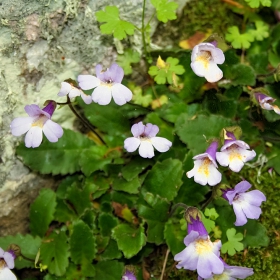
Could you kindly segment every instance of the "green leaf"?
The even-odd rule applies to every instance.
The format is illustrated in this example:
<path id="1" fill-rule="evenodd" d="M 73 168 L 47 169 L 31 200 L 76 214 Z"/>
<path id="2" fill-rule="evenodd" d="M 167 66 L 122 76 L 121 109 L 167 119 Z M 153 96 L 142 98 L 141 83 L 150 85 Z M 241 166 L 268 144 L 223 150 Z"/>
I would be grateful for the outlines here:
<path id="1" fill-rule="evenodd" d="M 117 59 L 117 61 L 118 65 L 122 67 L 124 71 L 124 74 L 127 75 L 132 73 L 132 69 L 131 64 L 134 63 L 138 63 L 140 60 L 140 56 L 139 52 L 135 51 L 131 49 L 126 49 L 122 55 L 118 54 Z"/>
<path id="2" fill-rule="evenodd" d="M 143 172 L 147 167 L 153 164 L 153 161 L 148 159 L 141 158 L 137 158 L 137 162 L 136 160 L 130 162 L 125 166 L 123 167 L 121 172 L 123 177 L 124 178 L 128 181 L 130 181 L 139 175 L 139 173 Z"/>
<path id="3" fill-rule="evenodd" d="M 206 218 L 202 213 L 202 221 L 208 233 L 210 233 L 215 227 L 215 222 L 213 220 Z"/>
<path id="4" fill-rule="evenodd" d="M 30 230 L 33 235 L 38 235 L 41 237 L 43 237 L 48 229 L 49 225 L 54 218 L 54 216 L 56 205 L 56 196 L 55 192 L 50 189 L 41 189 L 39 195 L 32 204 L 30 210 Z"/>
<path id="5" fill-rule="evenodd" d="M 18 245 L 21 249 L 22 254 L 27 257 L 35 260 L 35 258 L 39 250 L 41 244 L 41 240 L 38 236 L 34 237 L 29 234 L 25 235 L 18 234 L 14 236 L 10 236 L 0 237 L 0 246 L 3 250 L 7 250 L 8 246 L 12 244 L 14 244 Z M 15 267 L 18 269 L 29 267 L 33 268 L 34 266 L 34 262 L 30 261 L 20 258 L 16 258 L 15 261 Z"/>
<path id="6" fill-rule="evenodd" d="M 164 235 L 165 239 L 168 246 L 173 255 L 174 255 L 185 249 L 184 240 L 187 234 L 187 231 L 181 229 L 181 225 L 179 221 L 180 220 L 171 219 L 165 224 Z"/>
<path id="7" fill-rule="evenodd" d="M 64 129 L 64 134 L 62 138 L 56 143 L 52 143 L 48 141 L 43 141 L 39 148 L 30 149 L 26 148 L 22 142 L 17 148 L 17 153 L 22 159 L 24 163 L 34 171 L 38 171 L 42 174 L 47 174 L 51 173 L 54 175 L 60 174 L 63 175 L 67 174 L 71 174 L 80 170 L 79 159 L 81 153 L 90 147 L 95 144 L 91 140 L 77 132 L 72 131 L 70 130 Z"/>
<path id="8" fill-rule="evenodd" d="M 176 10 L 178 6 L 178 4 L 174 2 L 169 2 L 169 0 L 151 0 L 151 4 L 156 8 L 157 16 L 158 20 L 163 22 L 165 23 L 169 20 L 173 20 L 177 18 L 176 14 Z"/>
<path id="9" fill-rule="evenodd" d="M 108 261 L 102 261 L 98 262 L 95 266 L 96 272 L 95 279 L 102 280 L 112 280 L 121 279 L 123 274 L 124 268 L 124 267 L 123 263 L 121 263 L 115 260 L 110 260 Z"/>
<path id="10" fill-rule="evenodd" d="M 225 73 L 225 76 L 226 78 L 231 80 L 233 86 L 241 85 L 247 85 L 254 86 L 256 83 L 256 75 L 252 67 L 242 64 L 235 64 L 237 65 L 233 65 L 230 70 L 230 73 Z"/>
<path id="11" fill-rule="evenodd" d="M 175 159 L 167 159 L 162 162 L 157 162 L 148 174 L 144 182 L 144 186 L 143 188 L 155 195 L 158 194 L 158 195 L 171 201 L 176 197 L 178 191 L 182 183 L 181 177 L 183 172 L 182 168 L 182 164 L 179 160 Z"/>
<path id="12" fill-rule="evenodd" d="M 252 41 L 253 43 L 254 39 L 254 36 L 250 33 L 249 32 L 241 34 L 237 26 L 233 26 L 228 28 L 228 32 L 225 37 L 227 41 L 231 42 L 232 46 L 237 49 L 242 48 L 246 49 L 250 47 Z"/>
<path id="13" fill-rule="evenodd" d="M 55 274 L 56 276 L 60 276 L 64 275 L 69 264 L 69 245 L 67 241 L 67 237 L 65 232 L 61 231 L 59 233 L 53 232 L 47 237 L 42 241 L 40 258 L 43 265 L 47 265 L 48 270 L 51 274 Z"/>
<path id="14" fill-rule="evenodd" d="M 141 185 L 139 179 L 136 177 L 130 181 L 127 181 L 121 178 L 116 178 L 113 182 L 113 186 L 112 184 L 113 189 L 119 191 L 123 191 L 131 194 L 135 194 L 139 193 L 139 189 Z"/>
<path id="15" fill-rule="evenodd" d="M 227 242 L 222 245 L 221 252 L 224 253 L 228 252 L 229 255 L 232 256 L 237 252 L 235 251 L 242 251 L 244 248 L 243 243 L 239 242 L 240 241 L 243 239 L 243 234 L 241 233 L 237 233 L 236 235 L 236 229 L 234 228 L 230 228 L 232 229 L 228 229 L 226 233 L 228 240 L 228 242 Z"/>
<path id="16" fill-rule="evenodd" d="M 252 8 L 259 8 L 261 4 L 262 5 L 268 7 L 272 6 L 271 5 L 271 0 L 245 0 L 249 5 Z"/>
<path id="17" fill-rule="evenodd" d="M 122 257 L 122 253 L 119 250 L 117 244 L 115 240 L 111 239 L 108 245 L 105 250 L 102 254 L 101 256 L 102 260 L 106 260 L 119 259 Z"/>
<path id="18" fill-rule="evenodd" d="M 257 20 L 259 21 L 255 21 L 256 30 L 252 29 L 251 28 L 248 32 L 258 41 L 261 41 L 269 36 L 269 25 L 263 22 L 263 21 Z"/>
<path id="19" fill-rule="evenodd" d="M 72 261 L 76 264 L 82 264 L 87 265 L 88 261 L 90 264 L 91 262 L 94 258 L 96 253 L 96 246 L 95 239 L 91 230 L 83 221 L 79 220 L 73 224 L 73 231 L 70 238 L 70 249 L 71 257 Z"/>
<path id="20" fill-rule="evenodd" d="M 152 95 L 150 94 L 146 94 L 144 95 L 141 87 L 135 87 L 133 91 L 133 97 L 132 99 L 135 105 L 136 104 L 145 107 L 147 107 L 152 103 L 153 99 Z"/>
<path id="21" fill-rule="evenodd" d="M 206 208 L 204 212 L 204 214 L 205 216 L 210 218 L 212 220 L 216 220 L 219 216 L 219 214 L 217 213 L 215 208 Z"/>
<path id="22" fill-rule="evenodd" d="M 105 170 L 106 166 L 111 163 L 112 159 L 109 154 L 107 154 L 109 149 L 104 146 L 93 146 L 86 150 L 85 150 L 81 153 L 79 163 L 81 167 L 82 172 L 87 176 L 98 170 Z"/>
<path id="23" fill-rule="evenodd" d="M 203 115 L 199 115 L 194 119 L 190 119 L 189 115 L 183 113 L 178 119 L 175 125 L 175 127 L 180 138 L 184 143 L 188 145 L 188 148 L 192 151 L 194 155 L 204 153 L 208 145 L 206 139 L 214 138 L 219 137 L 220 131 L 224 128 L 232 125 L 231 119 L 227 119 L 221 116 L 213 115 L 207 116 Z"/>
<path id="24" fill-rule="evenodd" d="M 100 233 L 104 236 L 110 236 L 112 232 L 112 230 L 118 223 L 118 219 L 111 215 L 112 214 L 106 213 L 101 213 L 99 216 L 98 222 L 100 230 Z"/>
<path id="25" fill-rule="evenodd" d="M 165 223 L 151 220 L 146 220 L 147 224 L 148 224 L 147 237 L 147 241 L 151 243 L 156 243 L 154 244 L 159 245 L 163 243 L 164 241 L 164 236 L 163 232 L 164 232 Z"/>
<path id="26" fill-rule="evenodd" d="M 77 217 L 74 211 L 73 210 L 64 200 L 57 198 L 56 203 L 57 201 L 56 210 L 54 216 L 54 220 L 55 220 L 62 223 L 66 223 L 66 222 L 75 220 Z"/>
<path id="27" fill-rule="evenodd" d="M 120 19 L 119 15 L 119 11 L 117 7 L 115 6 L 106 6 L 104 11 L 99 11 L 95 13 L 98 22 L 106 22 L 100 26 L 101 32 L 103 34 L 113 34 L 114 37 L 120 40 L 121 40 L 127 37 L 127 35 L 133 35 L 134 33 L 135 26 L 129 22 Z"/>
<path id="28" fill-rule="evenodd" d="M 151 65 L 148 72 L 150 76 L 155 76 L 154 78 L 158 85 L 159 84 L 165 84 L 167 81 L 169 84 L 173 84 L 173 75 L 175 74 L 180 75 L 184 73 L 185 71 L 184 67 L 182 65 L 178 65 L 179 61 L 177 58 L 169 57 L 167 59 L 164 67 L 152 66 Z"/>
<path id="29" fill-rule="evenodd" d="M 123 253 L 126 258 L 130 258 L 137 254 L 146 243 L 146 237 L 144 233 L 144 228 L 140 225 L 138 229 L 134 228 L 127 224 L 121 224 L 117 226 L 112 230 L 112 236 L 116 241 L 118 245 L 118 247 Z"/>

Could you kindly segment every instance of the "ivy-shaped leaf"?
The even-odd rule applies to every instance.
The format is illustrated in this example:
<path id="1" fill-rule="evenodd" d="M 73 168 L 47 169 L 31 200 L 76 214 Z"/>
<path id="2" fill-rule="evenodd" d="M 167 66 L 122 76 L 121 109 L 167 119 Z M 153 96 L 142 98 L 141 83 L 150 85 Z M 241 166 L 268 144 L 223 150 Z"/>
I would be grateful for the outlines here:
<path id="1" fill-rule="evenodd" d="M 38 171 L 42 174 L 47 174 L 51 173 L 54 175 L 60 174 L 63 175 L 67 174 L 71 174 L 80 170 L 79 159 L 81 152 L 95 144 L 89 139 L 85 136 L 77 132 L 72 131 L 64 128 L 64 134 L 62 138 L 56 143 L 52 143 L 48 141 L 43 141 L 39 148 L 32 149 L 26 148 L 23 143 L 18 146 L 17 150 L 17 154 L 22 158 L 24 163 L 34 171 Z"/>
<path id="2" fill-rule="evenodd" d="M 49 225 L 54 218 L 54 214 L 56 206 L 56 195 L 54 191 L 50 189 L 41 189 L 40 193 L 36 200 L 32 203 L 30 211 L 30 229 L 32 234 L 34 235 L 38 235 L 41 237 L 43 237 L 47 230 Z"/>
<path id="3" fill-rule="evenodd" d="M 237 49 L 242 48 L 246 49 L 250 47 L 252 41 L 253 43 L 254 39 L 254 36 L 249 32 L 241 34 L 237 26 L 233 26 L 228 28 L 228 32 L 225 37 L 227 41 L 231 42 L 232 46 Z"/>
<path id="4" fill-rule="evenodd" d="M 182 65 L 178 65 L 179 61 L 177 58 L 169 57 L 167 58 L 166 62 L 162 60 L 160 56 L 159 57 L 156 66 L 151 66 L 148 71 L 149 75 L 154 76 L 155 76 L 155 80 L 157 84 L 165 84 L 167 81 L 169 84 L 173 84 L 174 76 L 175 74 L 180 75 L 184 73 L 185 71 L 184 67 Z"/>
<path id="5" fill-rule="evenodd" d="M 249 30 L 249 32 L 256 40 L 261 41 L 269 36 L 269 25 L 265 23 L 264 22 L 259 20 L 255 22 L 256 30 L 252 29 Z"/>
<path id="6" fill-rule="evenodd" d="M 174 2 L 169 2 L 169 0 L 151 0 L 151 4 L 156 8 L 157 16 L 158 20 L 163 22 L 165 23 L 169 20 L 173 20 L 177 18 L 176 14 L 176 10 L 178 6 L 178 4 Z"/>
<path id="7" fill-rule="evenodd" d="M 141 225 L 138 229 L 134 228 L 127 224 L 121 224 L 117 226 L 112 230 L 112 236 L 116 241 L 118 245 L 118 247 L 123 253 L 126 258 L 130 258 L 137 254 L 146 243 L 146 237 L 144 233 L 144 229 Z"/>
<path id="8" fill-rule="evenodd" d="M 106 22 L 100 26 L 100 27 L 102 34 L 113 34 L 113 36 L 117 39 L 121 40 L 127 37 L 127 35 L 133 35 L 134 33 L 135 26 L 129 22 L 120 19 L 119 15 L 119 11 L 117 7 L 115 6 L 106 6 L 104 11 L 99 11 L 95 13 L 98 22 Z"/>
<path id="9" fill-rule="evenodd" d="M 40 258 L 43 265 L 47 265 L 48 269 L 51 274 L 55 274 L 56 276 L 60 276 L 64 275 L 69 264 L 69 245 L 67 241 L 67 237 L 65 231 L 60 231 L 59 233 L 53 232 L 47 237 L 42 241 Z"/>
<path id="10" fill-rule="evenodd" d="M 228 240 L 228 242 L 227 242 L 222 245 L 221 252 L 224 253 L 228 252 L 229 255 L 232 256 L 238 251 L 238 252 L 244 249 L 244 247 L 243 243 L 239 242 L 240 241 L 243 239 L 243 234 L 241 233 L 237 233 L 236 235 L 236 229 L 232 228 L 230 229 L 228 229 L 226 233 Z"/>
<path id="11" fill-rule="evenodd" d="M 245 0 L 251 8 L 257 8 L 262 4 L 263 6 L 270 7 L 271 5 L 271 0 Z"/>
<path id="12" fill-rule="evenodd" d="M 140 60 L 140 55 L 138 52 L 131 49 L 128 49 L 123 52 L 125 53 L 117 56 L 117 61 L 118 65 L 122 67 L 124 71 L 124 75 L 125 73 L 127 75 L 132 73 L 132 69 L 131 64 L 134 63 L 138 63 Z"/>
<path id="13" fill-rule="evenodd" d="M 148 107 L 151 103 L 153 100 L 153 98 L 151 94 L 147 94 L 143 95 L 143 92 L 141 87 L 135 87 L 133 91 L 133 97 L 132 99 L 134 103 L 140 105 L 144 107 Z"/>

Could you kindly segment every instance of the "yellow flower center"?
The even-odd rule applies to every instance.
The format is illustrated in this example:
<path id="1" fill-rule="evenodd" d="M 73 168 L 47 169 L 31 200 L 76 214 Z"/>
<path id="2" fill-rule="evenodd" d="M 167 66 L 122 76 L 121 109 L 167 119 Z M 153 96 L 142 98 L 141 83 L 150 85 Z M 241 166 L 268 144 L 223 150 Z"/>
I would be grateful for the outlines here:
<path id="1" fill-rule="evenodd" d="M 209 62 L 212 58 L 211 52 L 209 51 L 202 51 L 199 53 L 201 54 L 196 57 L 196 61 L 197 61 L 203 64 L 204 68 L 206 68 L 207 69 L 209 65 Z"/>
<path id="2" fill-rule="evenodd" d="M 41 128 L 43 128 L 43 127 L 45 123 L 48 119 L 45 115 L 41 114 L 32 124 L 32 127 L 37 126 Z"/>
<path id="3" fill-rule="evenodd" d="M 230 162 L 236 159 L 240 160 L 242 161 L 244 157 L 244 160 L 246 156 L 244 155 L 243 157 L 238 150 L 238 146 L 234 144 L 235 145 L 233 145 L 228 149 L 229 153 L 229 160 Z"/>
<path id="4" fill-rule="evenodd" d="M 212 163 L 210 159 L 209 158 L 205 158 L 203 161 L 203 162 L 200 166 L 198 170 L 199 173 L 204 173 L 206 177 L 207 176 L 208 177 L 210 173 L 209 170 L 209 165 Z"/>
<path id="5" fill-rule="evenodd" d="M 229 276 L 225 273 L 221 273 L 223 274 L 215 275 L 214 274 L 213 279 L 216 280 L 228 280 L 229 278 Z"/>
<path id="6" fill-rule="evenodd" d="M 213 247 L 212 243 L 209 239 L 207 240 L 202 239 L 198 239 L 195 244 L 195 246 L 197 254 L 201 255 L 210 253 L 211 252 Z"/>

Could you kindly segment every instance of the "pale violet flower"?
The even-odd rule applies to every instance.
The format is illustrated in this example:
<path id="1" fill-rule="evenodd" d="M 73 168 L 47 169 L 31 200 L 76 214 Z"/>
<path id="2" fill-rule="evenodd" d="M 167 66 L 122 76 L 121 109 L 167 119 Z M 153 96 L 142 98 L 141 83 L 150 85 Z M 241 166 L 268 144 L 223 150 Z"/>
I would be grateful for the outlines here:
<path id="1" fill-rule="evenodd" d="M 217 141 L 213 141 L 208 148 L 205 153 L 197 155 L 198 156 L 193 157 L 194 161 L 194 168 L 186 173 L 187 177 L 190 178 L 194 177 L 194 181 L 199 184 L 204 185 L 208 184 L 207 183 L 211 186 L 213 186 L 221 182 L 222 175 L 221 174 L 217 169 L 218 167 L 216 161 L 216 152 L 218 145 Z"/>
<path id="2" fill-rule="evenodd" d="M 122 280 L 137 280 L 133 272 L 132 272 L 128 270 L 127 269 L 125 273 L 122 277 Z"/>
<path id="3" fill-rule="evenodd" d="M 1 247 L 0 250 L 0 280 L 15 280 L 17 279 L 10 269 L 13 269 L 14 267 L 14 262 L 15 256 L 12 251 L 9 251 L 5 252 Z"/>
<path id="4" fill-rule="evenodd" d="M 114 62 L 106 71 L 102 71 L 102 67 L 99 63 L 96 67 L 96 77 L 91 75 L 79 75 L 78 78 L 79 86 L 84 90 L 88 90 L 93 89 L 92 96 L 92 100 L 96 103 L 101 105 L 105 105 L 109 104 L 113 96 L 115 103 L 119 105 L 123 105 L 128 102 L 132 99 L 132 91 L 125 86 L 121 84 L 121 82 L 124 76 L 124 72 L 122 68 Z"/>
<path id="5" fill-rule="evenodd" d="M 142 122 L 138 122 L 140 123 L 135 124 L 131 127 L 131 131 L 134 137 L 127 138 L 124 142 L 124 147 L 128 152 L 132 152 L 136 151 L 139 146 L 139 155 L 144 158 L 152 158 L 154 155 L 154 148 L 160 152 L 165 152 L 169 150 L 172 145 L 170 141 L 162 137 L 155 137 L 159 130 L 158 126 L 149 123 L 144 126 Z"/>
<path id="6" fill-rule="evenodd" d="M 246 142 L 240 140 L 236 140 L 236 139 L 233 133 L 227 132 L 227 135 L 229 139 L 225 140 L 225 144 L 221 147 L 221 152 L 217 152 L 216 154 L 216 158 L 219 164 L 223 166 L 229 166 L 230 169 L 235 172 L 239 172 L 242 168 L 246 162 L 252 160 L 256 155 L 255 151 L 253 150 L 248 150 L 250 149 L 249 145 L 245 143 Z"/>
<path id="7" fill-rule="evenodd" d="M 81 97 L 86 104 L 90 104 L 92 102 L 92 98 L 90 95 L 86 95 L 83 91 L 75 87 L 71 84 L 67 82 L 62 82 L 61 84 L 61 88 L 58 94 L 58 96 L 64 96 L 68 95 L 70 99 L 74 98 L 78 96 L 82 96 Z"/>
<path id="8" fill-rule="evenodd" d="M 197 231 L 193 230 L 184 238 L 184 243 L 186 247 L 183 251 L 175 255 L 174 258 L 175 261 L 180 262 L 175 266 L 179 269 L 182 268 L 194 271 L 197 270 L 198 275 L 203 278 L 208 278 L 212 276 L 212 274 L 220 274 L 224 271 L 224 266 L 223 262 L 219 259 L 220 253 L 221 243 L 220 239 L 212 243 L 208 235 L 202 235 Z"/>
<path id="9" fill-rule="evenodd" d="M 280 108 L 276 105 L 271 104 L 273 103 L 277 100 L 273 98 L 264 94 L 260 93 L 255 93 L 255 97 L 256 99 L 259 103 L 262 108 L 266 110 L 274 110 L 274 112 L 280 115 Z"/>
<path id="10" fill-rule="evenodd" d="M 254 274 L 253 269 L 251 268 L 235 266 L 231 266 L 227 264 L 222 260 L 224 264 L 224 271 L 220 274 L 216 275 L 218 274 L 213 275 L 209 278 L 201 278 L 199 275 L 198 280 L 229 280 L 244 279 Z"/>
<path id="11" fill-rule="evenodd" d="M 245 192 L 251 188 L 251 184 L 246 181 L 242 181 L 237 184 L 233 190 L 229 189 L 229 190 L 224 191 L 223 196 L 226 200 L 228 200 L 230 205 L 232 205 L 236 216 L 236 220 L 235 225 L 237 226 L 241 226 L 247 223 L 247 218 L 252 219 L 258 219 L 262 212 L 260 206 L 263 201 L 266 201 L 266 197 L 262 192 L 258 190 L 254 190 L 249 192 Z"/>
<path id="12" fill-rule="evenodd" d="M 29 117 L 19 117 L 13 120 L 10 126 L 12 134 L 15 136 L 19 136 L 27 132 L 25 139 L 25 146 L 29 148 L 31 147 L 34 148 L 38 147 L 41 144 L 43 136 L 42 133 L 44 133 L 47 138 L 50 142 L 57 142 L 60 137 L 62 137 L 63 133 L 61 126 L 51 120 L 51 117 L 55 109 L 56 105 L 55 101 L 49 101 L 49 103 L 42 109 L 39 108 L 39 106 L 34 104 L 25 106 L 25 110 Z"/>
<path id="13" fill-rule="evenodd" d="M 221 70 L 216 64 L 223 64 L 225 60 L 224 54 L 222 50 L 216 47 L 214 43 L 200 43 L 193 48 L 191 56 L 191 67 L 195 74 L 200 77 L 204 77 L 209 82 L 216 82 L 220 80 L 223 76 L 223 72 Z"/>

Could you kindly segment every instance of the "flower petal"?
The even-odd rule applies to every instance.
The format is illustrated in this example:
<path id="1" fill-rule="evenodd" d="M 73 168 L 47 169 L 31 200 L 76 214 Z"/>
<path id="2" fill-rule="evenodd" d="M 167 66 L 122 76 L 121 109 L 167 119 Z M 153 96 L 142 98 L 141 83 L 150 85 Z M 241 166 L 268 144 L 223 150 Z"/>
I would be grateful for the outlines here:
<path id="1" fill-rule="evenodd" d="M 78 89 L 74 87 L 72 87 L 69 93 L 69 98 L 74 98 L 81 95 L 81 90 Z"/>
<path id="2" fill-rule="evenodd" d="M 160 152 L 165 152 L 169 150 L 172 145 L 172 144 L 173 143 L 168 140 L 162 137 L 154 137 L 150 139 L 151 142 L 155 149 Z"/>
<path id="3" fill-rule="evenodd" d="M 140 139 L 134 137 L 130 137 L 126 139 L 125 138 L 124 144 L 124 148 L 129 152 L 134 152 L 139 146 L 141 142 Z"/>
<path id="4" fill-rule="evenodd" d="M 145 127 L 145 131 L 144 132 L 145 136 L 149 137 L 150 138 L 155 137 L 159 131 L 159 127 L 156 125 L 150 124 L 152 123 L 147 123 Z"/>
<path id="5" fill-rule="evenodd" d="M 252 268 L 243 267 L 235 266 L 225 266 L 225 268 L 228 272 L 228 276 L 229 275 L 234 278 L 240 279 L 244 279 L 249 276 L 253 275 L 254 273 Z"/>
<path id="6" fill-rule="evenodd" d="M 236 222 L 234 224 L 237 226 L 241 226 L 247 223 L 247 219 L 244 213 L 240 204 L 235 202 L 233 202 L 232 205 L 233 205 L 233 209 L 235 213 L 236 217 Z"/>
<path id="7" fill-rule="evenodd" d="M 108 105 L 110 102 L 112 97 L 111 88 L 105 85 L 101 85 L 97 87 L 96 87 L 93 92 L 92 95 L 92 100 L 100 105 Z"/>
<path id="8" fill-rule="evenodd" d="M 77 81 L 78 79 L 79 85 L 82 89 L 87 90 L 94 88 L 100 85 L 101 81 L 97 78 L 95 76 L 89 75 L 79 75 Z"/>
<path id="9" fill-rule="evenodd" d="M 211 164 L 210 166 L 209 164 L 209 171 L 210 173 L 208 177 L 208 183 L 210 186 L 214 186 L 221 182 L 222 177 L 221 173 L 217 170 L 215 166 Z"/>
<path id="10" fill-rule="evenodd" d="M 175 266 L 179 269 L 182 268 L 192 270 L 196 270 L 197 266 L 198 258 L 198 256 L 196 252 L 194 244 L 192 243 L 181 252 L 177 254 L 174 256 L 174 260 L 180 262 Z"/>
<path id="11" fill-rule="evenodd" d="M 70 90 L 71 92 L 72 87 L 69 83 L 65 82 L 62 82 L 61 85 L 60 92 L 59 90 L 58 96 L 64 96 L 68 94 L 69 94 Z"/>
<path id="12" fill-rule="evenodd" d="M 247 190 L 251 188 L 252 185 L 248 182 L 248 181 L 244 180 L 240 182 L 234 187 L 236 188 L 234 188 L 237 193 L 243 193 L 247 191 Z"/>
<path id="13" fill-rule="evenodd" d="M 112 87 L 112 95 L 114 100 L 117 105 L 123 105 L 128 102 L 132 99 L 132 93 L 130 89 L 129 89 L 125 86 L 119 83 L 115 83 Z"/>
<path id="14" fill-rule="evenodd" d="M 124 72 L 123 68 L 118 65 L 119 64 L 113 63 L 108 70 L 111 80 L 115 83 L 121 83 L 122 80 L 124 76 Z"/>
<path id="15" fill-rule="evenodd" d="M 5 252 L 3 257 L 9 269 L 13 269 L 15 265 L 14 263 L 14 259 L 15 259 L 13 255 L 9 252 Z"/>
<path id="16" fill-rule="evenodd" d="M 32 117 L 18 117 L 13 120 L 10 126 L 11 130 L 11 133 L 15 136 L 19 136 L 25 133 L 32 127 L 33 119 Z"/>
<path id="17" fill-rule="evenodd" d="M 208 65 L 208 67 L 205 72 L 205 78 L 207 81 L 212 83 L 215 82 L 219 81 L 223 77 L 223 73 L 221 69 L 219 68 L 215 62 L 210 61 Z"/>
<path id="18" fill-rule="evenodd" d="M 58 138 L 62 137 L 63 133 L 63 130 L 60 125 L 56 123 L 51 120 L 47 120 L 43 127 L 43 131 L 45 135 L 50 142 L 57 142 L 58 140 Z"/>
<path id="19" fill-rule="evenodd" d="M 39 116 L 42 112 L 42 111 L 39 107 L 39 106 L 35 104 L 30 104 L 32 105 L 26 105 L 24 108 L 26 112 L 30 117 L 34 117 Z"/>
<path id="20" fill-rule="evenodd" d="M 134 137 L 138 137 L 144 133 L 145 127 L 142 122 L 140 122 L 135 124 L 131 127 L 131 131 Z"/>
<path id="21" fill-rule="evenodd" d="M 141 141 L 141 143 L 139 149 L 139 155 L 144 158 L 150 158 L 154 157 L 154 149 L 152 143 L 149 141 Z"/>
<path id="22" fill-rule="evenodd" d="M 27 133 L 25 137 L 25 146 L 29 148 L 31 147 L 34 148 L 38 147 L 41 144 L 42 140 L 42 128 L 38 126 L 33 126 Z"/>
<path id="23" fill-rule="evenodd" d="M 200 255 L 198 260 L 197 267 L 197 274 L 203 278 L 210 278 L 212 275 L 212 273 L 216 274 L 220 274 L 222 273 L 224 269 L 224 265 L 223 263 L 218 256 L 217 257 L 214 253 L 210 252 L 211 253 L 206 253 L 202 255 Z"/>
<path id="24" fill-rule="evenodd" d="M 8 267 L 4 267 L 4 268 L 0 270 L 0 280 L 17 280 L 16 276 L 14 275 Z"/>
<path id="25" fill-rule="evenodd" d="M 88 104 L 92 103 L 93 99 L 92 101 L 92 96 L 90 95 L 85 94 L 82 90 L 81 93 L 81 97 L 86 104 Z"/>
<path id="26" fill-rule="evenodd" d="M 242 195 L 244 198 L 248 203 L 256 206 L 260 206 L 263 201 L 266 201 L 266 197 L 265 196 L 261 191 L 257 190 L 252 190 L 254 191 L 250 191 L 243 194 Z"/>
<path id="27" fill-rule="evenodd" d="M 244 197 L 244 200 L 240 203 L 240 207 L 241 205 L 243 211 L 247 218 L 252 219 L 258 219 L 260 216 L 262 212 L 260 207 L 258 206 L 252 205 L 247 202 Z"/>

